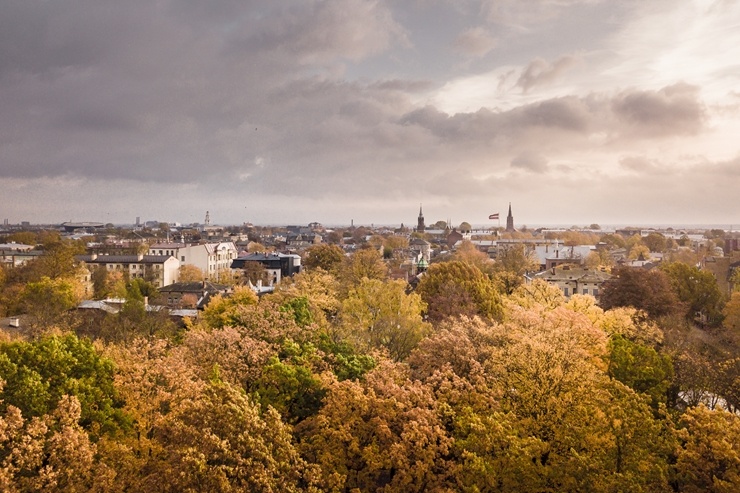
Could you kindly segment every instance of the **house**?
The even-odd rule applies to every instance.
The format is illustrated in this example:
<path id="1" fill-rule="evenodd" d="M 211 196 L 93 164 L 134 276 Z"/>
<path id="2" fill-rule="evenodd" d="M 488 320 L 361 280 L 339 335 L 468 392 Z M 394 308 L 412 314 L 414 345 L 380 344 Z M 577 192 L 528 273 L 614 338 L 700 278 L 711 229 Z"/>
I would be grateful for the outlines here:
<path id="1" fill-rule="evenodd" d="M 193 308 L 202 310 L 215 295 L 222 294 L 227 294 L 232 291 L 228 286 L 215 284 L 207 281 L 200 281 L 196 282 L 177 282 L 159 289 L 159 297 L 156 303 L 164 305 L 171 309 Z"/>
<path id="2" fill-rule="evenodd" d="M 301 271 L 301 257 L 296 254 L 285 254 L 272 252 L 268 253 L 258 252 L 235 258 L 231 265 L 231 269 L 244 269 L 247 264 L 252 263 L 259 263 L 268 273 L 268 278 L 271 285 L 279 283 L 283 277 L 289 277 Z"/>
<path id="3" fill-rule="evenodd" d="M 157 243 L 150 245 L 148 255 L 170 255 L 178 259 L 181 265 L 193 265 L 203 272 L 208 280 L 218 281 L 223 273 L 231 268 L 232 261 L 237 258 L 238 252 L 235 243 L 230 242 L 215 242 L 198 244 L 174 243 Z"/>
<path id="4" fill-rule="evenodd" d="M 151 282 L 155 287 L 160 288 L 176 282 L 179 274 L 180 260 L 170 255 L 101 255 L 75 255 L 75 259 L 87 265 L 105 269 L 109 272 L 120 272 L 132 279 L 141 278 Z"/>
<path id="5" fill-rule="evenodd" d="M 557 286 L 563 293 L 566 299 L 575 294 L 590 295 L 598 298 L 601 291 L 601 287 L 603 283 L 611 278 L 611 274 L 601 270 L 595 270 L 568 264 L 558 268 L 552 268 L 538 273 L 525 276 L 528 284 L 536 279 L 541 279 L 552 285 Z"/>
<path id="6" fill-rule="evenodd" d="M 32 250 L 33 247 L 27 245 L 23 245 L 12 243 L 7 244 L 0 244 L 0 262 L 4 267 L 9 268 L 18 267 L 23 265 L 28 262 L 37 258 L 43 254 L 43 252 L 38 250 Z M 30 247 L 28 248 L 22 248 L 20 247 Z"/>

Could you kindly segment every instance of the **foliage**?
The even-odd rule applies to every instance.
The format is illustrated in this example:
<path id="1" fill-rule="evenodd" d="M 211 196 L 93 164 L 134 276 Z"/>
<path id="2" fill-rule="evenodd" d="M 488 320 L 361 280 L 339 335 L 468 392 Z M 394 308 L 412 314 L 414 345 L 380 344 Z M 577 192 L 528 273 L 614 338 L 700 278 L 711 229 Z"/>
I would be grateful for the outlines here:
<path id="1" fill-rule="evenodd" d="M 661 403 L 665 403 L 667 390 L 671 384 L 673 375 L 673 369 L 669 355 L 659 355 L 654 349 L 626 339 L 620 335 L 613 335 L 609 343 L 608 375 L 620 381 L 637 392 L 649 395 L 655 408 Z"/>
<path id="2" fill-rule="evenodd" d="M 194 282 L 203 281 L 206 277 L 204 272 L 196 266 L 188 264 L 184 264 L 179 267 L 178 278 L 178 282 Z"/>
<path id="3" fill-rule="evenodd" d="M 384 281 L 388 278 L 388 269 L 382 259 L 381 255 L 376 249 L 366 248 L 357 251 L 350 257 L 344 257 L 340 271 L 339 278 L 341 281 L 341 296 L 345 297 L 352 287 L 359 285 L 361 281 L 365 278 Z"/>
<path id="4" fill-rule="evenodd" d="M 301 423 L 296 430 L 301 438 L 301 451 L 309 461 L 320 466 L 322 489 L 326 491 L 364 491 L 409 492 L 441 491 L 452 486 L 449 479 L 452 468 L 448 460 L 452 440 L 445 432 L 431 392 L 418 382 L 411 381 L 400 366 L 387 362 L 368 374 L 365 382 L 347 380 L 331 383 L 325 404 L 317 415 Z"/>
<path id="5" fill-rule="evenodd" d="M 258 301 L 256 295 L 249 287 L 241 286 L 235 288 L 233 292 L 228 296 L 218 295 L 214 297 L 202 312 L 201 317 L 205 324 L 212 328 L 220 328 L 235 324 L 240 307 L 255 305 Z"/>
<path id="6" fill-rule="evenodd" d="M 332 272 L 339 268 L 345 256 L 343 250 L 338 246 L 330 244 L 319 244 L 311 247 L 306 251 L 306 255 L 302 262 L 306 269 L 313 269 L 320 268 L 328 272 Z"/>
<path id="7" fill-rule="evenodd" d="M 501 298 L 490 279 L 479 269 L 473 265 L 463 262 L 455 260 L 436 264 L 432 264 L 420 281 L 416 291 L 428 306 L 428 315 L 431 320 L 436 321 L 452 316 L 473 314 L 496 320 L 501 318 L 503 314 Z"/>
<path id="8" fill-rule="evenodd" d="M 86 431 L 78 424 L 81 417 L 81 407 L 78 398 L 65 395 L 55 404 L 53 412 L 38 417 L 28 418 L 23 416 L 18 408 L 11 405 L 3 407 L 4 411 L 0 415 L 0 490 L 9 493 L 16 493 L 36 491 L 53 492 L 75 492 L 104 490 L 111 475 L 104 465 L 95 462 L 96 446 L 90 439 Z"/>
<path id="9" fill-rule="evenodd" d="M 21 295 L 22 304 L 25 312 L 30 313 L 43 322 L 48 324 L 64 312 L 76 306 L 81 299 L 81 289 L 79 283 L 71 279 L 42 277 L 39 281 L 27 283 Z"/>
<path id="10" fill-rule="evenodd" d="M 602 285 L 600 300 L 600 305 L 606 310 L 617 307 L 632 307 L 646 312 L 650 317 L 655 318 L 681 312 L 685 309 L 671 287 L 669 278 L 660 270 L 646 270 L 627 267 L 620 267 L 612 271 L 613 277 Z"/>
<path id="11" fill-rule="evenodd" d="M 108 432 L 126 424 L 126 419 L 120 410 L 121 404 L 113 385 L 114 366 L 110 360 L 101 356 L 89 342 L 73 335 L 45 337 L 31 342 L 13 342 L 0 345 L 0 378 L 6 382 L 2 395 L 2 409 L 7 410 L 9 405 L 17 407 L 25 418 L 40 417 L 52 411 L 63 396 L 68 395 L 76 397 L 81 405 L 80 424 L 92 433 Z"/>
<path id="12" fill-rule="evenodd" d="M 726 493 L 737 491 L 740 487 L 740 417 L 721 410 L 710 410 L 702 405 L 689 410 L 682 418 L 683 428 L 677 433 L 682 442 L 677 452 L 676 468 L 676 484 L 679 491 L 689 493 L 709 492 Z"/>
<path id="13" fill-rule="evenodd" d="M 348 297 L 344 300 L 340 314 L 341 323 L 348 338 L 355 340 L 364 348 L 385 348 L 394 360 L 403 360 L 421 339 L 429 332 L 430 326 L 422 320 L 421 314 L 426 305 L 417 293 L 406 294 L 406 283 L 400 280 L 383 282 L 379 280 L 365 278 L 355 287 L 350 290 Z"/>
<path id="14" fill-rule="evenodd" d="M 339 283 L 333 275 L 322 269 L 318 268 L 313 270 L 303 271 L 281 282 L 273 293 L 266 298 L 273 299 L 280 305 L 290 303 L 292 298 L 306 298 L 311 313 L 311 317 L 314 322 L 323 326 L 327 324 L 327 320 L 335 317 L 340 305 L 338 298 L 339 294 Z"/>
<path id="15" fill-rule="evenodd" d="M 711 326 L 719 326 L 722 321 L 722 311 L 723 296 L 712 273 L 708 271 L 702 271 L 698 267 L 679 262 L 673 262 L 661 266 L 661 270 L 666 273 L 679 300 L 686 304 L 686 317 L 692 319 L 698 315 L 704 322 Z"/>

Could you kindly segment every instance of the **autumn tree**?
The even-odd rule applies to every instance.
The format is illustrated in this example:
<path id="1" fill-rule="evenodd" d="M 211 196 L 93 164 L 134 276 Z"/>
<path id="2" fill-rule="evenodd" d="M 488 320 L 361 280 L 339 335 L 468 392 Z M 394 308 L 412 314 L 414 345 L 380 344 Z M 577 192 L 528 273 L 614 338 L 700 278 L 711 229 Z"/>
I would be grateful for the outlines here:
<path id="1" fill-rule="evenodd" d="M 9 405 L 0 414 L 0 459 L 0 490 L 9 493 L 18 493 L 36 491 L 59 493 L 73 491 L 101 491 L 107 489 L 114 474 L 104 465 L 96 461 L 97 447 L 79 423 L 81 416 L 80 401 L 75 397 L 64 395 L 56 404 L 51 412 L 32 418 L 24 417 L 17 407 Z"/>
<path id="2" fill-rule="evenodd" d="M 664 252 L 667 246 L 667 242 L 665 236 L 659 233 L 652 232 L 642 239 L 642 241 L 647 248 L 648 248 L 650 252 Z"/>
<path id="3" fill-rule="evenodd" d="M 184 264 L 179 267 L 178 276 L 178 282 L 197 282 L 205 280 L 205 275 L 203 271 L 197 267 L 193 265 L 189 264 Z"/>
<path id="4" fill-rule="evenodd" d="M 501 303 L 501 298 L 490 279 L 479 269 L 473 265 L 459 261 L 449 261 L 431 265 L 422 278 L 417 288 L 417 292 L 428 307 L 427 312 L 430 319 L 437 321 L 450 316 L 456 316 L 462 314 L 474 314 L 493 319 L 500 319 L 503 314 Z"/>
<path id="5" fill-rule="evenodd" d="M 651 317 L 656 318 L 683 311 L 683 306 L 673 290 L 669 279 L 662 271 L 637 269 L 628 267 L 620 267 L 612 271 L 613 277 L 602 284 L 600 299 L 600 305 L 605 309 L 630 306 L 644 311 Z"/>
<path id="6" fill-rule="evenodd" d="M 339 275 L 341 296 L 345 296 L 353 286 L 359 285 L 363 278 L 382 280 L 388 279 L 388 269 L 382 259 L 381 255 L 377 250 L 370 248 L 366 248 L 355 251 L 350 257 L 344 257 Z"/>
<path id="7" fill-rule="evenodd" d="M 348 337 L 357 339 L 365 347 L 385 348 L 394 360 L 403 360 L 415 346 L 430 330 L 429 325 L 422 320 L 421 314 L 425 307 L 420 295 L 416 293 L 406 294 L 406 283 L 400 280 L 384 282 L 376 279 L 363 278 L 357 286 L 351 288 L 347 298 L 343 301 L 340 313 L 340 320 Z"/>
<path id="8" fill-rule="evenodd" d="M 677 451 L 677 458 L 675 466 L 675 474 L 676 490 L 688 493 L 713 492 L 729 493 L 740 489 L 740 456 L 737 451 L 740 446 L 740 417 L 722 410 L 710 410 L 703 406 L 698 406 L 687 411 L 681 418 L 683 427 L 676 431 L 681 443 Z"/>
<path id="9" fill-rule="evenodd" d="M 367 375 L 364 382 L 347 380 L 330 384 L 325 404 L 317 415 L 306 420 L 297 427 L 302 454 L 309 462 L 320 466 L 320 488 L 325 491 L 369 491 L 402 492 L 449 491 L 455 488 L 451 477 L 454 467 L 449 460 L 452 441 L 445 431 L 442 420 L 435 408 L 435 399 L 430 390 L 417 381 L 412 381 L 402 367 L 387 362 Z"/>
<path id="10" fill-rule="evenodd" d="M 240 308 L 245 306 L 256 305 L 258 301 L 256 294 L 248 287 L 243 286 L 241 287 L 236 287 L 233 292 L 229 296 L 217 295 L 213 298 L 203 311 L 201 318 L 208 327 L 217 328 L 236 324 Z"/>
<path id="11" fill-rule="evenodd" d="M 528 251 L 524 245 L 513 245 L 499 251 L 496 260 L 496 277 L 502 285 L 505 294 L 510 294 L 524 282 L 524 275 L 529 272 L 533 272 L 539 270 L 539 262 L 534 252 Z"/>
<path id="12" fill-rule="evenodd" d="M 305 268 L 310 270 L 320 268 L 328 272 L 334 272 L 339 268 L 345 256 L 344 251 L 336 245 L 332 244 L 320 244 L 312 246 L 308 249 L 302 262 Z"/>

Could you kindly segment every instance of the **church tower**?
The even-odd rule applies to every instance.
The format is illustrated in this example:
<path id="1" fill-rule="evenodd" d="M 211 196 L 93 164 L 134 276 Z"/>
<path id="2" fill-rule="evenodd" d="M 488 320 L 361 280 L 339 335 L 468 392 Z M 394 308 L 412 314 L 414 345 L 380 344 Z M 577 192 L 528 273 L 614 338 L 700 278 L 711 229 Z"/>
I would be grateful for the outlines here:
<path id="1" fill-rule="evenodd" d="M 514 225 L 514 221 L 511 208 L 511 203 L 509 203 L 509 207 L 508 211 L 506 227 L 506 232 L 514 232 L 515 230 Z"/>
<path id="2" fill-rule="evenodd" d="M 418 219 L 417 227 L 416 231 L 422 234 L 425 230 L 425 225 L 423 213 L 421 203 L 420 205 L 420 209 Z"/>

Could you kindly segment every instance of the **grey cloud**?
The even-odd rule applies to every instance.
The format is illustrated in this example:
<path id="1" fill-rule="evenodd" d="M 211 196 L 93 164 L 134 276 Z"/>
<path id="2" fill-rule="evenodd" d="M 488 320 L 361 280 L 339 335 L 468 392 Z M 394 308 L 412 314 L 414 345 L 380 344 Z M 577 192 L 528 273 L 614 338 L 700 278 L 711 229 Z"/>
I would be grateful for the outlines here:
<path id="1" fill-rule="evenodd" d="M 619 159 L 619 164 L 623 169 L 640 174 L 652 174 L 664 172 L 666 168 L 661 163 L 653 159 L 650 159 L 645 156 L 627 156 Z"/>
<path id="2" fill-rule="evenodd" d="M 395 21 L 390 10 L 382 2 L 362 0 L 333 0 L 315 1 L 292 3 L 278 15 L 270 17 L 259 24 L 259 35 L 253 36 L 248 32 L 242 33 L 244 44 L 257 43 L 259 49 L 279 53 L 303 63 L 322 63 L 341 58 L 357 60 L 385 51 L 394 43 L 408 43 L 404 29 Z"/>
<path id="3" fill-rule="evenodd" d="M 665 87 L 657 91 L 641 91 L 635 90 L 623 92 L 616 97 L 612 104 L 613 112 L 625 126 L 625 130 L 634 135 L 662 136 L 669 135 L 693 135 L 702 130 L 706 117 L 706 110 L 699 98 L 699 88 L 685 83 L 681 83 Z"/>
<path id="4" fill-rule="evenodd" d="M 466 30 L 459 34 L 455 40 L 453 45 L 456 50 L 461 53 L 468 56 L 481 57 L 485 55 L 495 48 L 496 44 L 495 38 L 485 29 L 481 27 L 474 27 Z"/>
<path id="5" fill-rule="evenodd" d="M 524 93 L 529 92 L 532 88 L 550 84 L 569 69 L 578 63 L 578 58 L 570 55 L 561 57 L 551 63 L 539 58 L 532 60 L 523 71 L 520 76 L 515 85 L 522 88 Z"/>
<path id="6" fill-rule="evenodd" d="M 548 161 L 544 156 L 530 151 L 525 151 L 514 158 L 511 162 L 511 167 L 521 169 L 535 173 L 543 173 L 547 171 Z"/>

